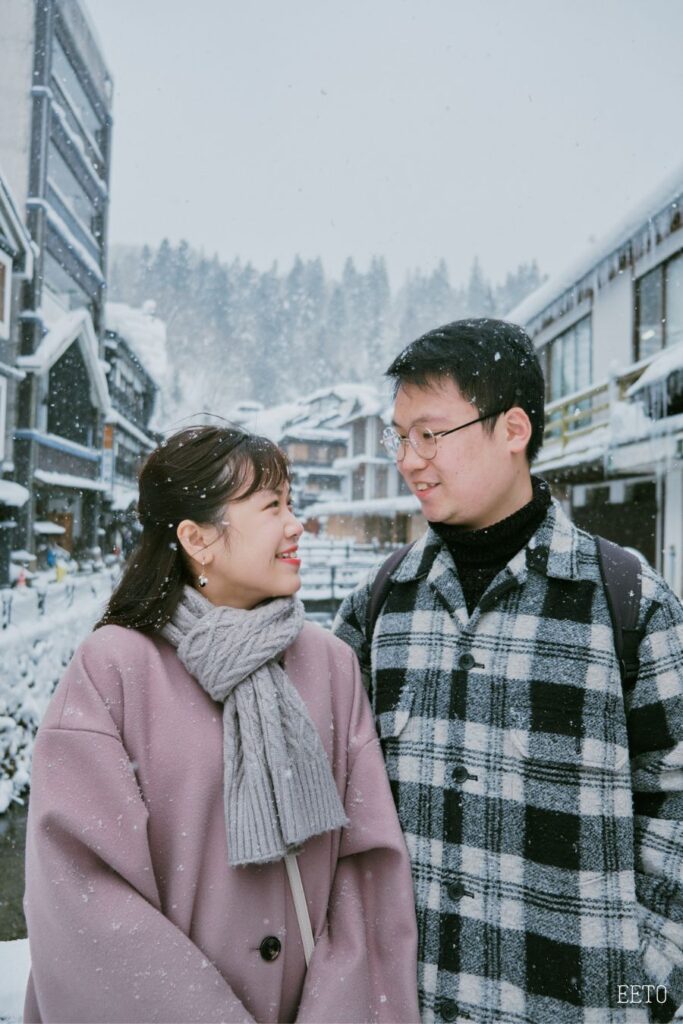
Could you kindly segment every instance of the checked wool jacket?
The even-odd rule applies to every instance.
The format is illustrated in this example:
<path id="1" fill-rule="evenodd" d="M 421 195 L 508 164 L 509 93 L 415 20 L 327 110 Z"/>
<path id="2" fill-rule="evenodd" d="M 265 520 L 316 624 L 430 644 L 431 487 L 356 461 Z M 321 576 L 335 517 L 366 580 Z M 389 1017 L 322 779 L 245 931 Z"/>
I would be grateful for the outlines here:
<path id="1" fill-rule="evenodd" d="M 369 645 L 364 623 L 373 574 L 343 602 L 334 629 L 356 652 L 367 676 L 392 788 L 411 856 L 419 927 L 419 979 L 422 1021 L 472 1021 L 486 1024 L 609 1024 L 670 1018 L 683 999 L 683 608 L 661 578 L 649 568 L 643 569 L 638 680 L 625 696 L 593 537 L 577 529 L 554 501 L 538 531 L 493 581 L 469 617 L 451 555 L 431 528 L 392 574 L 393 583 Z M 666 985 L 667 1005 L 663 993 L 630 986 Z"/>

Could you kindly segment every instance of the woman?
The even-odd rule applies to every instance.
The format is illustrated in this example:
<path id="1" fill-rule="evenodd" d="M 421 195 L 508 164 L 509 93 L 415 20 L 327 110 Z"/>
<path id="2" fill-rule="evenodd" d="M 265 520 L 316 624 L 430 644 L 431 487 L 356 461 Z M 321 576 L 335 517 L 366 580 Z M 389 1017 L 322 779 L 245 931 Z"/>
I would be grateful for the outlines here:
<path id="1" fill-rule="evenodd" d="M 32 958 L 25 1021 L 417 1021 L 415 917 L 409 864 L 355 657 L 345 645 L 305 620 L 296 592 L 300 586 L 297 544 L 302 531 L 289 506 L 289 473 L 285 456 L 269 441 L 230 428 L 200 427 L 178 433 L 150 455 L 141 473 L 139 511 L 143 533 L 100 624 L 80 647 L 57 689 L 36 740 L 27 842 L 26 912 Z M 304 949 L 309 917 L 315 942 L 308 968 Z"/>

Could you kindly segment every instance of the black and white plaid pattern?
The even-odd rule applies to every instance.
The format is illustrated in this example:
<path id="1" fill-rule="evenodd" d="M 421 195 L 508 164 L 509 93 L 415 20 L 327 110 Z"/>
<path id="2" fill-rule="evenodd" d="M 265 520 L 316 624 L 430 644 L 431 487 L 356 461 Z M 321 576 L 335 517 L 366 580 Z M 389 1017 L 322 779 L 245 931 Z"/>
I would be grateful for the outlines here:
<path id="1" fill-rule="evenodd" d="M 667 1019 L 683 1000 L 683 608 L 656 573 L 645 569 L 639 622 L 644 630 L 637 684 L 624 703 L 611 623 L 593 538 L 575 528 L 555 502 L 538 531 L 491 584 L 470 618 L 450 554 L 430 528 L 399 566 L 369 649 L 364 630 L 371 576 L 342 604 L 334 631 L 354 648 L 367 675 L 391 782 L 412 860 L 419 926 L 419 979 L 423 1021 L 461 1021 L 548 1024 L 596 1024 Z M 666 984 L 670 1003 L 624 1004 L 635 985 Z"/>

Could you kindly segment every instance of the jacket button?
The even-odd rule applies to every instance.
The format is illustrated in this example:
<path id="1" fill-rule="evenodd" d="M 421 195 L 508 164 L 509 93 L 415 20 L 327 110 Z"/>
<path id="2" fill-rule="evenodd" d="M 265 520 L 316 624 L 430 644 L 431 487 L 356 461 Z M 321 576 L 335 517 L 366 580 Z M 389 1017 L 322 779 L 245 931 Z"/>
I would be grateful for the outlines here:
<path id="1" fill-rule="evenodd" d="M 281 951 L 281 942 L 276 936 L 267 936 L 261 943 L 259 948 L 261 957 L 264 961 L 271 962 L 277 959 Z"/>
<path id="2" fill-rule="evenodd" d="M 468 670 L 472 668 L 476 663 L 474 656 L 470 653 L 465 653 L 460 656 L 458 664 L 460 668 L 464 670 Z"/>
<path id="3" fill-rule="evenodd" d="M 447 894 L 450 899 L 454 900 L 458 900 L 465 895 L 466 891 L 465 886 L 460 882 L 453 882 L 448 884 L 447 889 Z"/>
<path id="4" fill-rule="evenodd" d="M 457 1020 L 458 1014 L 458 1006 L 456 1002 L 450 999 L 442 999 L 440 1003 L 441 1017 L 442 1015 L 444 1021 L 453 1022 Z"/>
<path id="5" fill-rule="evenodd" d="M 468 770 L 463 766 L 458 766 L 453 769 L 452 774 L 452 778 L 455 783 L 461 784 L 467 781 L 470 777 Z"/>

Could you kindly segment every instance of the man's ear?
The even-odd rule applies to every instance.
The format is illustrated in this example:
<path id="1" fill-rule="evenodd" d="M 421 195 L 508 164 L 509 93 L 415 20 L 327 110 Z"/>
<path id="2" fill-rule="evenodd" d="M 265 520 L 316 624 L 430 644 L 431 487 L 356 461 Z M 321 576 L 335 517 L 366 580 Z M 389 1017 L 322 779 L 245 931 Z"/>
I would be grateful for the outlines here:
<path id="1" fill-rule="evenodd" d="M 514 406 L 504 414 L 507 445 L 511 453 L 524 453 L 530 441 L 532 433 L 532 427 L 527 413 L 520 406 Z"/>
<path id="2" fill-rule="evenodd" d="M 202 527 L 192 520 L 186 519 L 180 522 L 176 530 L 177 538 L 187 555 L 192 559 L 204 565 L 210 564 L 213 559 L 213 555 L 210 545 L 210 540 L 207 529 Z"/>

